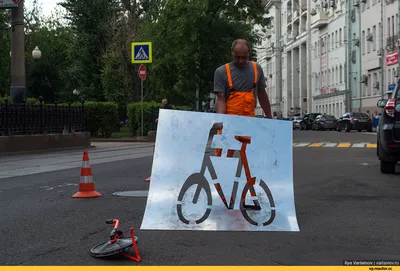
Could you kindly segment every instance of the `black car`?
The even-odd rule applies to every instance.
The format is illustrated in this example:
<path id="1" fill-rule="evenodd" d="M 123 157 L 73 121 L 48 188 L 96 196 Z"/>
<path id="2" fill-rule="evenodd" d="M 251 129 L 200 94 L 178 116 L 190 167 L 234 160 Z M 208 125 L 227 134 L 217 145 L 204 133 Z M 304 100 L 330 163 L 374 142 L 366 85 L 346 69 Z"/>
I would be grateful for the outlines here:
<path id="1" fill-rule="evenodd" d="M 317 117 L 318 116 L 323 114 L 320 113 L 308 113 L 310 114 L 305 114 L 300 122 L 300 129 L 303 130 L 308 130 L 312 129 L 314 121 Z"/>
<path id="2" fill-rule="evenodd" d="M 357 112 L 347 112 L 338 120 L 336 129 L 339 133 L 343 130 L 347 131 L 345 132 L 349 132 L 352 130 L 356 130 L 360 133 L 363 129 L 369 132 L 372 132 L 372 118 L 365 113 Z"/>
<path id="3" fill-rule="evenodd" d="M 315 130 L 336 130 L 337 126 L 337 119 L 332 115 L 319 115 L 314 121 L 312 129 Z"/>
<path id="4" fill-rule="evenodd" d="M 398 81 L 395 89 L 388 99 L 382 99 L 377 102 L 377 106 L 383 109 L 382 115 L 381 115 L 377 129 L 377 155 L 380 161 L 380 170 L 382 173 L 391 174 L 395 173 L 396 164 L 400 161 L 400 81 Z"/>

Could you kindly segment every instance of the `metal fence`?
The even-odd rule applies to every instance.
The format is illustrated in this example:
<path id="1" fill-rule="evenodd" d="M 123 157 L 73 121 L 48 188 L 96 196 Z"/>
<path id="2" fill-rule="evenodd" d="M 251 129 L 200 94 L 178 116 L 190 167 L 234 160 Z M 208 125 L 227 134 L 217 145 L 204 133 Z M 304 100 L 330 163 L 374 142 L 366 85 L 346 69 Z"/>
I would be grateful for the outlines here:
<path id="1" fill-rule="evenodd" d="M 74 132 L 85 131 L 84 108 L 84 100 L 81 101 L 81 105 L 73 106 L 69 103 L 66 105 L 58 105 L 57 103 L 50 105 L 45 105 L 41 99 L 39 104 L 29 104 L 25 103 L 21 104 L 10 104 L 7 100 L 3 103 L 0 104 L 0 136 L 23 135 L 45 134 L 52 133 Z"/>

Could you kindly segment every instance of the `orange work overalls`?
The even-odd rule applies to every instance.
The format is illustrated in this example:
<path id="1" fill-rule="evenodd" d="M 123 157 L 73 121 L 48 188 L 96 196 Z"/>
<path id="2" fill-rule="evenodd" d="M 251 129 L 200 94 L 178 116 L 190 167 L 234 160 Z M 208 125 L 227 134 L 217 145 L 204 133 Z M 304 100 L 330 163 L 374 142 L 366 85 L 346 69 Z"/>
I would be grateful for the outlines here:
<path id="1" fill-rule="evenodd" d="M 233 85 L 231 73 L 229 64 L 225 64 L 227 74 L 229 89 L 230 96 L 226 102 L 226 114 L 244 116 L 255 117 L 255 111 L 256 103 L 254 95 L 254 91 L 258 80 L 258 75 L 257 66 L 256 62 L 252 62 L 254 71 L 254 82 L 253 87 L 250 92 L 245 92 L 238 90 L 234 90 Z M 215 156 L 221 156 L 222 152 L 222 149 L 215 149 Z M 233 157 L 235 151 L 228 151 L 227 157 Z M 218 130 L 217 133 L 222 135 L 222 130 Z M 244 137 L 239 137 L 246 140 L 250 138 Z"/>

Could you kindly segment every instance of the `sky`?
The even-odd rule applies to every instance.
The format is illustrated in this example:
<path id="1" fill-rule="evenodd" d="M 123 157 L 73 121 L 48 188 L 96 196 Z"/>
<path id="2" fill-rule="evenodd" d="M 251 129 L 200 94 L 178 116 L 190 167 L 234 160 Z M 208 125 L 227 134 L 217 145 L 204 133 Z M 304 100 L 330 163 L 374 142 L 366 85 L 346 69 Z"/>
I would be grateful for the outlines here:
<path id="1" fill-rule="evenodd" d="M 51 12 L 57 7 L 57 3 L 60 2 L 64 1 L 62 0 L 38 0 L 39 3 L 42 8 L 43 15 L 47 16 L 51 15 Z M 25 6 L 30 9 L 32 6 L 33 0 L 25 0 Z"/>

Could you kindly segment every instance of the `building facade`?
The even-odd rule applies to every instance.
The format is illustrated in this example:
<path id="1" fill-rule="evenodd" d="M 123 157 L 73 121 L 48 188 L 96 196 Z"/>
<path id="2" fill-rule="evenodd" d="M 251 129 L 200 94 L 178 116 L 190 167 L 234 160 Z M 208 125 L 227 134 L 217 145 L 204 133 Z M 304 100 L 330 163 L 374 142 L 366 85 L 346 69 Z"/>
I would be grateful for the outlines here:
<path id="1" fill-rule="evenodd" d="M 311 49 L 312 55 L 312 73 L 310 74 L 312 83 L 311 85 L 313 98 L 313 112 L 325 113 L 339 118 L 346 110 L 347 95 L 348 91 L 345 74 L 347 57 L 346 38 L 347 38 L 346 31 L 346 5 L 345 0 L 331 1 L 322 0 L 312 1 L 311 14 L 311 41 L 313 45 Z"/>
<path id="2" fill-rule="evenodd" d="M 281 30 L 281 16 L 279 5 L 267 5 L 267 13 L 265 17 L 267 24 L 267 26 L 263 28 L 258 27 L 257 30 L 261 32 L 262 38 L 260 44 L 256 47 L 257 51 L 257 56 L 258 62 L 264 70 L 264 74 L 267 82 L 267 90 L 271 105 L 271 109 L 273 116 L 282 116 L 282 111 L 281 107 L 282 103 L 282 83 L 281 54 L 280 44 Z M 262 115 L 263 112 L 258 103 L 256 114 Z"/>
<path id="3" fill-rule="evenodd" d="M 310 66 L 308 61 L 312 61 L 309 57 L 310 50 L 309 41 L 309 22 L 308 24 L 309 13 L 307 0 L 282 0 L 281 4 L 282 36 L 281 34 L 282 62 L 282 106 L 283 116 L 288 118 L 306 113 L 311 111 L 311 105 L 309 89 L 310 89 L 308 77 L 308 70 Z"/>
<path id="4" fill-rule="evenodd" d="M 352 41 L 349 46 L 352 53 L 351 58 L 352 64 L 350 74 L 353 75 L 351 80 L 352 92 L 352 111 L 369 112 L 377 111 L 376 102 L 384 96 L 385 92 L 392 89 L 398 75 L 398 53 L 397 49 L 399 44 L 398 39 L 399 24 L 398 9 L 398 1 L 394 0 L 353 0 L 349 2 L 350 14 L 350 24 L 352 37 Z"/>

